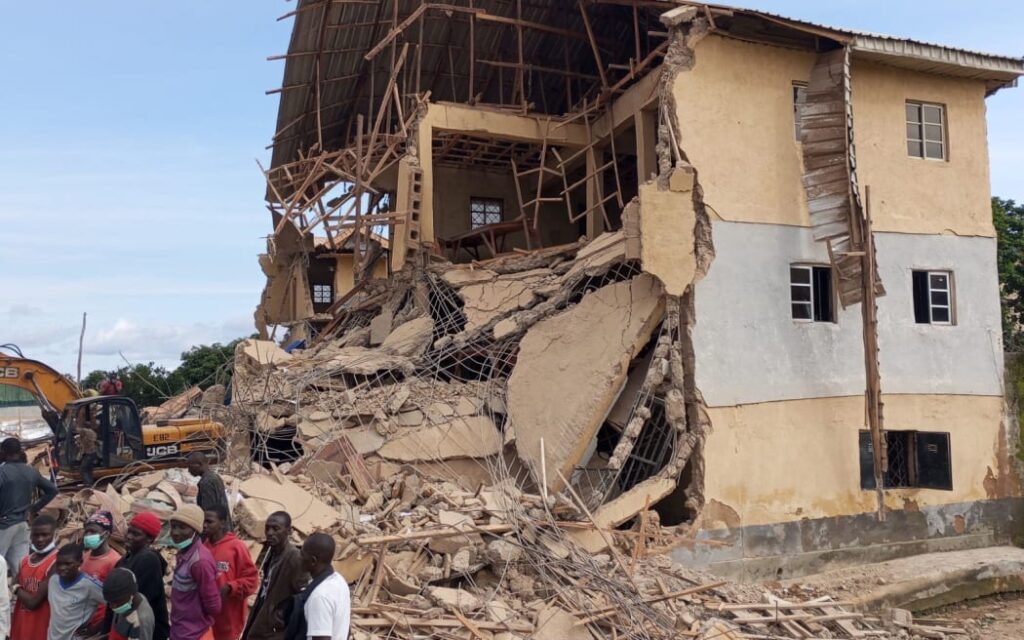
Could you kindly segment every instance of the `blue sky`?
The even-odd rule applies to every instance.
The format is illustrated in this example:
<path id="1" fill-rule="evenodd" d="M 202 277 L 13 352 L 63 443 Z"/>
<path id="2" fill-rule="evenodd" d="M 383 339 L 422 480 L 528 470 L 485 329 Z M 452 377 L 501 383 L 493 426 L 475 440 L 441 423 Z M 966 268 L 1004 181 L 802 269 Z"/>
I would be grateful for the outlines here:
<path id="1" fill-rule="evenodd" d="M 5 83 L 0 95 L 0 342 L 18 342 L 28 356 L 52 363 L 63 371 L 73 371 L 82 311 L 89 312 L 83 372 L 120 365 L 119 351 L 131 360 L 176 366 L 179 353 L 193 344 L 228 340 L 252 332 L 252 312 L 264 282 L 256 261 L 270 224 L 263 202 L 263 181 L 253 158 L 267 159 L 265 147 L 273 132 L 278 98 L 263 92 L 280 85 L 283 63 L 264 60 L 286 50 L 292 20 L 275 21 L 295 4 L 278 0 L 213 0 L 58 2 L 41 9 L 37 3 L 0 0 L 0 65 Z M 945 0 L 929 2 L 925 12 L 920 2 L 763 0 L 745 3 L 749 6 L 819 22 L 1005 54 L 1023 56 L 1024 3 L 991 1 L 969 5 Z M 999 93 L 988 101 L 993 194 L 1024 201 L 1024 87 Z"/>

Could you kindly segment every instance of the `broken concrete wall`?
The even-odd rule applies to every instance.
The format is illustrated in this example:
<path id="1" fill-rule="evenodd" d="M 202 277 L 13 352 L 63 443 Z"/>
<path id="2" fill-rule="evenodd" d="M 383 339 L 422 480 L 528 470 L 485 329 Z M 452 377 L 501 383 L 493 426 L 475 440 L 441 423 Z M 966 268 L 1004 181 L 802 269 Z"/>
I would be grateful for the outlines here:
<path id="1" fill-rule="evenodd" d="M 632 280 L 614 284 L 587 295 L 574 308 L 537 323 L 528 330 L 520 345 L 518 360 L 508 383 L 509 418 L 520 457 L 530 465 L 536 478 L 544 476 L 549 490 L 557 493 L 564 485 L 561 477 L 568 478 L 583 456 L 625 384 L 627 368 L 663 317 L 664 303 L 660 284 L 653 277 L 642 275 Z"/>
<path id="2" fill-rule="evenodd" d="M 272 325 L 289 324 L 305 320 L 315 315 L 307 275 L 308 254 L 312 249 L 312 236 L 302 237 L 294 225 L 287 223 L 279 234 L 268 240 L 268 253 L 260 255 L 259 264 L 267 280 L 261 299 L 254 316 L 257 330 L 262 338 L 268 338 L 268 327 Z"/>

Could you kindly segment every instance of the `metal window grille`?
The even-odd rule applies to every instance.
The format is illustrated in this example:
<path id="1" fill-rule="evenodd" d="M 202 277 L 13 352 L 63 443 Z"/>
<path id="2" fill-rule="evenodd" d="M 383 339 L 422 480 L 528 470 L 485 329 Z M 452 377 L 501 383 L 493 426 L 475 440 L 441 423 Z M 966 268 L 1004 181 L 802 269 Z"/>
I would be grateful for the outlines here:
<path id="1" fill-rule="evenodd" d="M 888 469 L 885 479 L 885 487 L 908 487 L 913 485 L 911 475 L 911 456 L 908 435 L 913 432 L 897 431 L 885 431 L 888 459 Z"/>
<path id="2" fill-rule="evenodd" d="M 313 300 L 314 304 L 329 304 L 333 303 L 333 286 L 328 284 L 313 284 Z"/>
<path id="3" fill-rule="evenodd" d="M 471 197 L 470 202 L 471 225 L 474 229 L 486 225 L 500 223 L 503 218 L 503 199 L 483 198 Z"/>
<path id="4" fill-rule="evenodd" d="M 945 111 L 943 105 L 913 102 L 906 102 L 906 123 L 908 155 L 913 157 L 936 160 L 946 160 L 945 125 Z"/>

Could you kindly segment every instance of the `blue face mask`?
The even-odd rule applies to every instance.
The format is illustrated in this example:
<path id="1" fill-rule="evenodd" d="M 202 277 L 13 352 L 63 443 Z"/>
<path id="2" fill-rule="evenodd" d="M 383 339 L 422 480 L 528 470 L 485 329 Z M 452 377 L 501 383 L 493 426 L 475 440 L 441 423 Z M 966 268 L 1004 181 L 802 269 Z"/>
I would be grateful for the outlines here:
<path id="1" fill-rule="evenodd" d="M 87 549 L 92 550 L 98 548 L 102 544 L 103 540 L 103 536 L 99 534 L 88 534 L 83 537 L 83 546 Z"/>
<path id="2" fill-rule="evenodd" d="M 188 548 L 193 542 L 196 536 L 193 536 L 185 540 L 178 542 L 172 542 L 174 547 L 179 550 L 184 550 Z"/>
<path id="3" fill-rule="evenodd" d="M 122 605 L 115 607 L 111 607 L 111 611 L 116 614 L 121 615 L 129 612 L 132 608 L 133 603 L 133 599 L 129 599 L 127 602 Z"/>

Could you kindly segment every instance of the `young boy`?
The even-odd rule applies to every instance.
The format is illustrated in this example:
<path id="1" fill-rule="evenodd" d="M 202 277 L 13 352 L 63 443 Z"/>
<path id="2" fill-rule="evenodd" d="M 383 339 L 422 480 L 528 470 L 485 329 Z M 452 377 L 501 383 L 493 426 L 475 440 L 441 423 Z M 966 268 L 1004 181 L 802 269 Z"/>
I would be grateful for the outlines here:
<path id="1" fill-rule="evenodd" d="M 56 564 L 56 572 L 49 580 L 47 597 L 50 605 L 50 621 L 47 636 L 48 640 L 70 640 L 77 637 L 88 637 L 98 631 L 98 624 L 95 628 L 88 624 L 100 605 L 104 604 L 102 586 L 93 578 L 81 572 L 83 557 L 83 548 L 76 544 L 63 545 L 57 553 Z"/>
<path id="2" fill-rule="evenodd" d="M 13 599 L 11 637 L 21 640 L 46 640 L 50 617 L 50 607 L 48 603 L 48 578 L 56 559 L 54 540 L 56 522 L 51 516 L 44 514 L 35 518 L 30 531 L 30 554 L 22 560 L 15 576 L 12 592 Z"/>
<path id="3" fill-rule="evenodd" d="M 205 511 L 204 528 L 203 533 L 206 547 L 211 553 L 216 564 L 217 573 L 216 577 L 222 600 L 221 612 L 213 624 L 214 640 L 238 640 L 243 630 L 248 612 L 247 598 L 254 594 L 259 582 L 259 574 L 246 545 L 227 529 L 228 519 L 227 508 L 223 505 L 216 505 Z"/>
<path id="4" fill-rule="evenodd" d="M 139 594 L 136 579 L 132 572 L 123 568 L 117 568 L 111 571 L 103 585 L 103 594 L 109 609 L 114 615 L 108 640 L 152 640 L 155 622 L 153 612 L 145 598 Z"/>
<path id="5" fill-rule="evenodd" d="M 81 567 L 81 571 L 91 576 L 101 583 L 105 581 L 106 577 L 121 559 L 121 554 L 111 548 L 108 542 L 113 530 L 113 517 L 111 513 L 106 511 L 98 511 L 88 518 L 84 526 L 83 547 L 87 550 Z"/>

